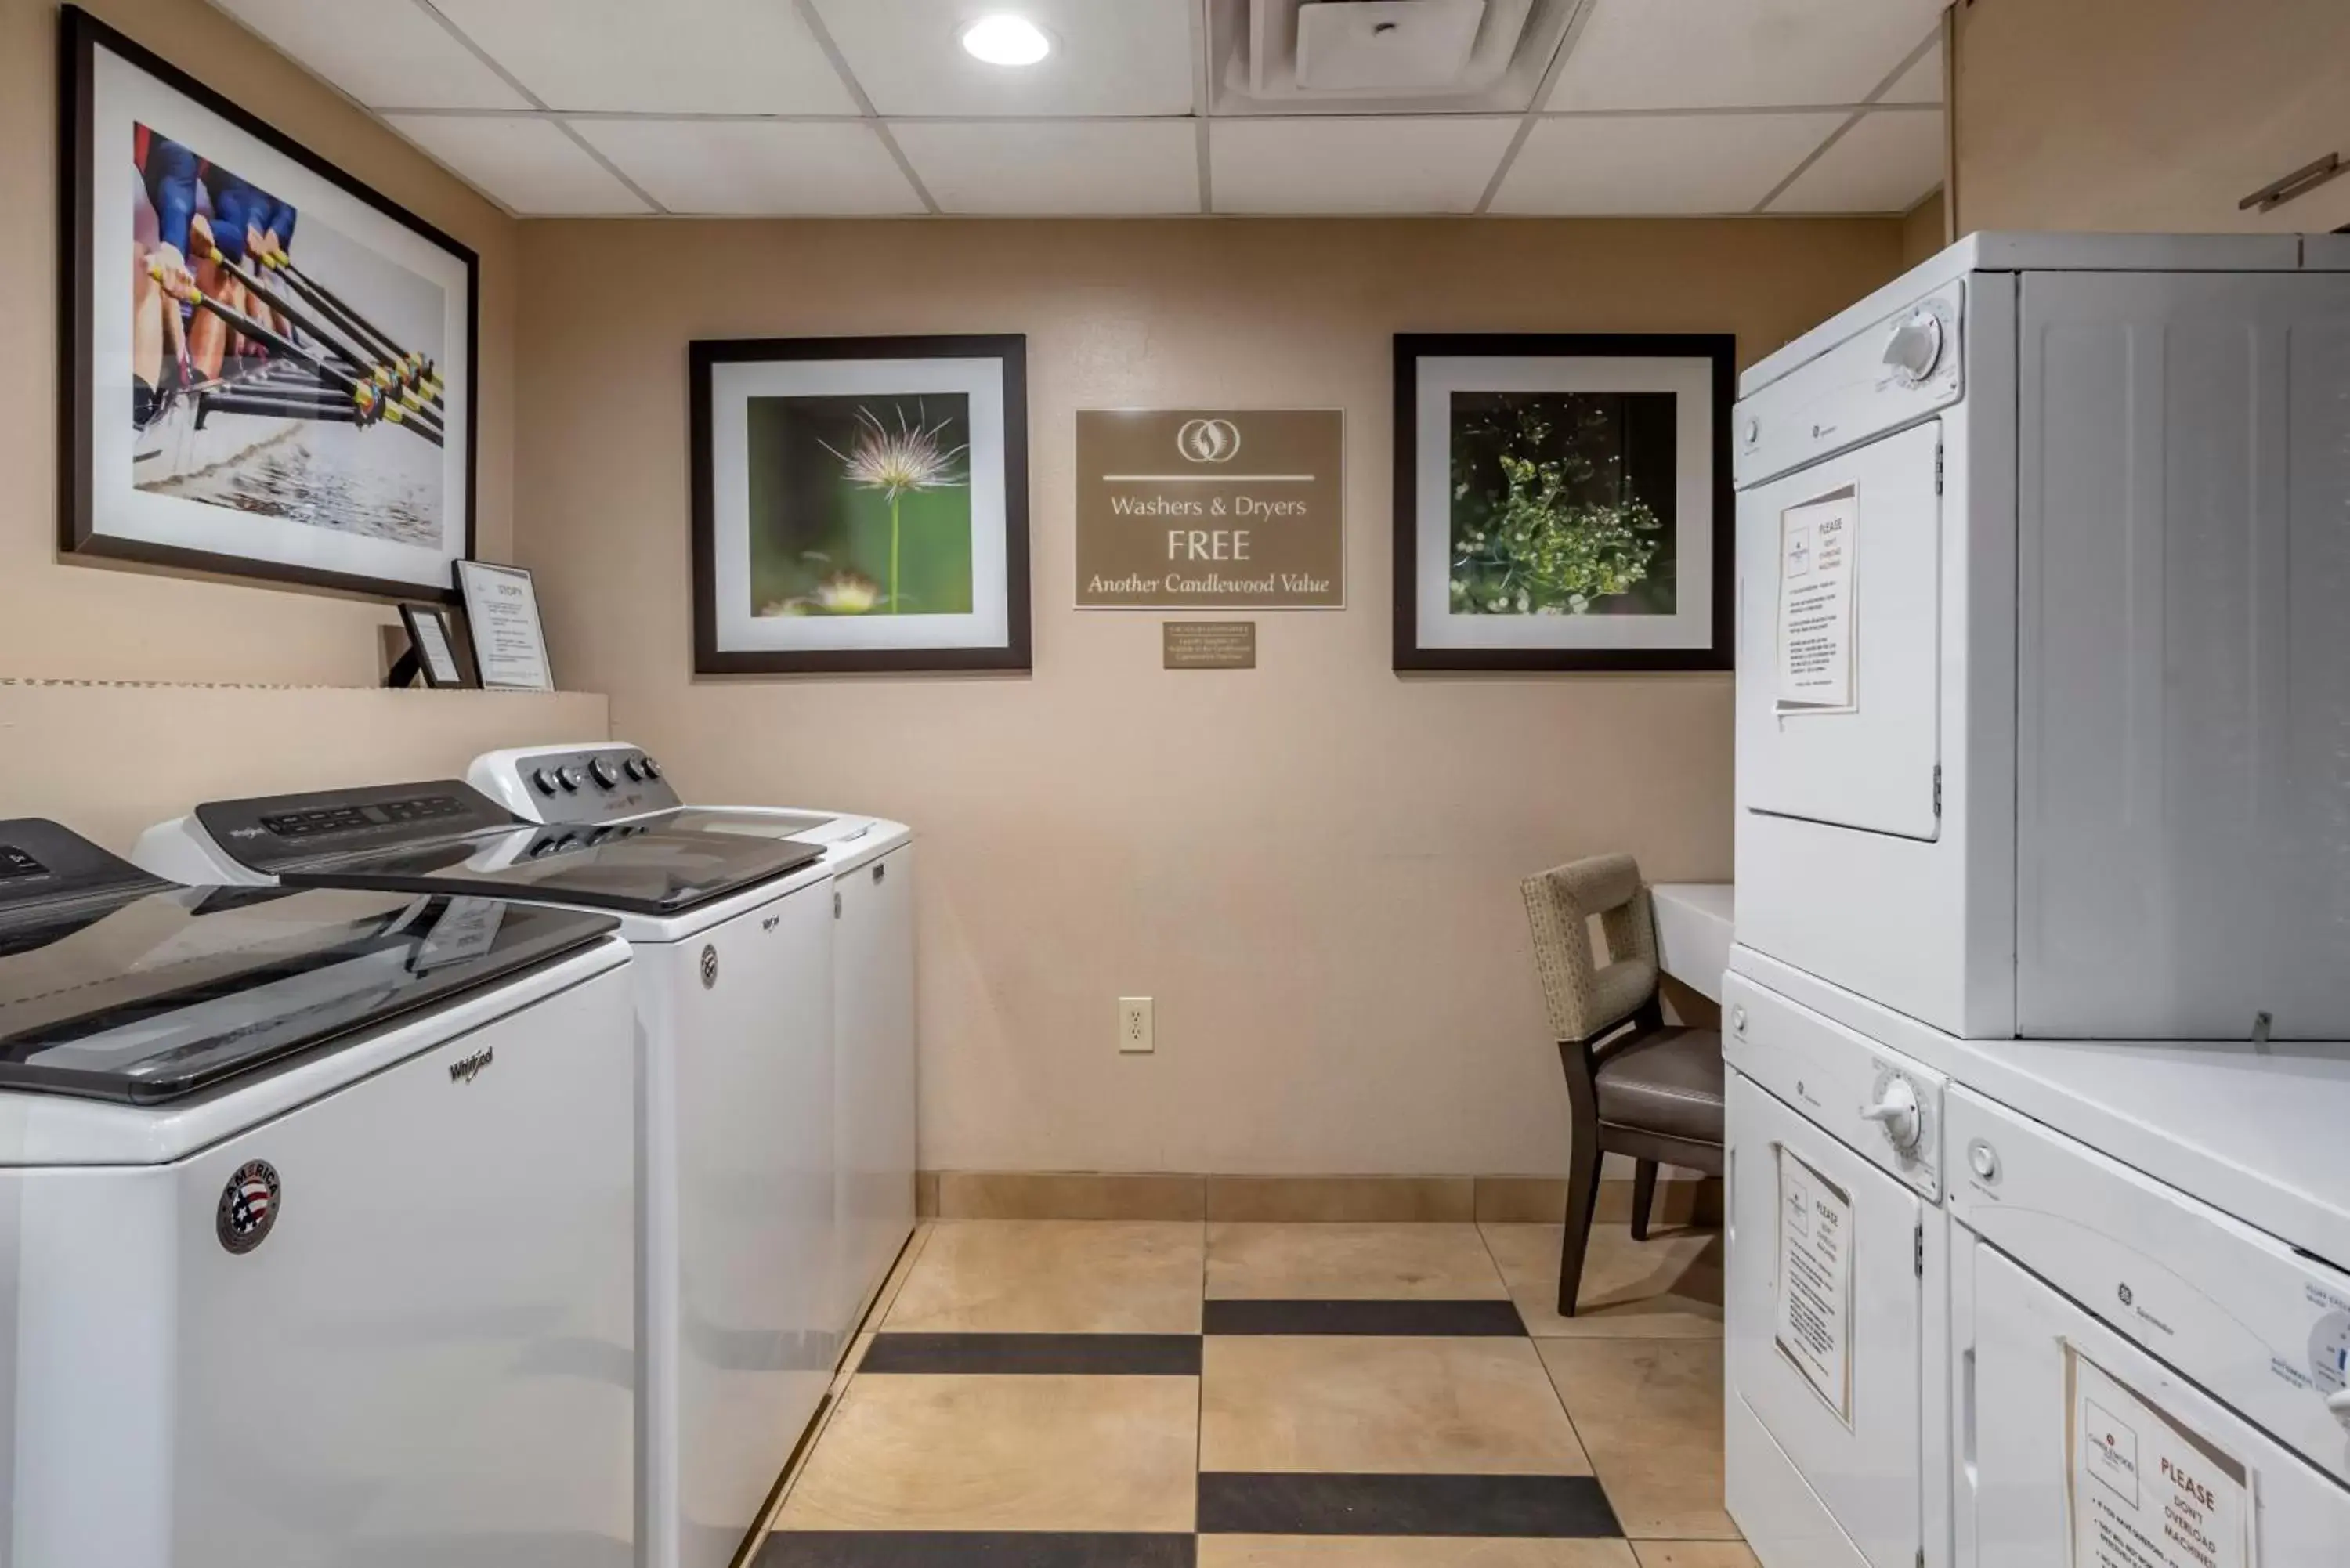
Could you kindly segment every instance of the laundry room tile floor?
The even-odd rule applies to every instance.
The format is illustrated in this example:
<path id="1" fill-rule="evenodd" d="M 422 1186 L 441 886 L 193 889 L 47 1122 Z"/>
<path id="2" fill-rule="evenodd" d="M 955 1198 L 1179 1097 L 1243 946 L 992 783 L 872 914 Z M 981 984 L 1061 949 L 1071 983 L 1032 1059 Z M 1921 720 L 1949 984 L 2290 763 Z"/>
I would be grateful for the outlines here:
<path id="1" fill-rule="evenodd" d="M 803 1453 L 754 1568 L 1755 1568 L 1721 1507 L 1721 1241 L 1712 1231 L 1660 1228 L 1640 1244 L 1620 1225 L 1596 1228 L 1577 1318 L 1555 1315 L 1555 1225 L 941 1220 L 919 1231 L 845 1362 L 819 1430 Z"/>

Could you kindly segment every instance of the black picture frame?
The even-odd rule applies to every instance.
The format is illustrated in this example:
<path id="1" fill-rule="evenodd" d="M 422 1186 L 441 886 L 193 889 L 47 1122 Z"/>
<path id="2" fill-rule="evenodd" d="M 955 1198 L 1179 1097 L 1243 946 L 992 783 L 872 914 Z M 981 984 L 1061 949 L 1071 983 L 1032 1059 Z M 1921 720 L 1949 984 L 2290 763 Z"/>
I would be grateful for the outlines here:
<path id="1" fill-rule="evenodd" d="M 405 658 L 413 659 L 415 672 L 430 689 L 465 689 L 475 684 L 467 679 L 464 665 L 458 654 L 458 638 L 450 624 L 446 609 L 442 606 L 403 602 L 399 607 L 399 613 L 410 641 L 410 654 Z M 446 671 L 436 668 L 431 639 L 436 631 L 450 663 Z"/>
<path id="2" fill-rule="evenodd" d="M 1398 334 L 1394 340 L 1394 405 L 1393 669 L 1399 672 L 1565 672 L 1729 670 L 1735 663 L 1735 514 L 1731 432 L 1736 376 L 1736 340 L 1731 334 Z M 1711 601 L 1704 619 L 1710 632 L 1705 646 L 1651 648 L 1474 648 L 1430 646 L 1420 636 L 1419 564 L 1422 523 L 1419 507 L 1420 433 L 1418 419 L 1421 360 L 1433 358 L 1647 358 L 1706 361 L 1710 426 L 1711 569 L 1704 585 Z M 1560 617 L 1569 626 L 1580 617 Z"/>
<path id="3" fill-rule="evenodd" d="M 689 350 L 693 649 L 696 675 L 739 675 L 1029 671 L 1032 665 L 1025 335 L 861 336 L 822 337 L 692 340 Z M 1005 643 L 1000 646 L 778 649 L 730 649 L 720 646 L 713 377 L 718 365 L 872 360 L 968 359 L 1000 361 L 1003 438 Z"/>
<path id="4" fill-rule="evenodd" d="M 462 556 L 476 548 L 479 421 L 473 414 L 479 383 L 480 264 L 473 250 L 147 48 L 73 5 L 59 8 L 58 548 L 61 559 L 94 556 L 389 599 L 432 597 L 456 603 L 454 588 L 421 576 L 410 579 L 342 571 L 109 535 L 99 524 L 90 478 L 94 469 L 97 369 L 93 339 L 96 201 L 99 188 L 94 79 L 96 55 L 101 48 L 448 254 L 464 273 L 463 431 Z"/>

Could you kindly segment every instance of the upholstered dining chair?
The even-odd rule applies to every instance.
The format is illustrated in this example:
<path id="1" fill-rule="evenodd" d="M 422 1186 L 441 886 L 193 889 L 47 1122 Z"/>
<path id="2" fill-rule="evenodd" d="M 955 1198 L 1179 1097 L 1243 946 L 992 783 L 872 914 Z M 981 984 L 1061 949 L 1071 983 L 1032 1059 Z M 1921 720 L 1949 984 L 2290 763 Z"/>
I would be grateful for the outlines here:
<path id="1" fill-rule="evenodd" d="M 1666 1024 L 1658 992 L 1659 973 L 1651 898 L 1632 856 L 1614 855 L 1575 861 L 1523 881 L 1543 992 L 1565 1074 L 1571 1110 L 1570 1179 L 1560 1267 L 1558 1313 L 1574 1317 L 1605 1154 L 1620 1152 L 1636 1161 L 1631 1234 L 1645 1241 L 1660 1162 L 1720 1176 L 1723 1169 L 1724 1069 L 1719 1032 Z M 1597 917 L 1607 953 L 1604 963 L 1596 957 L 1589 926 Z"/>

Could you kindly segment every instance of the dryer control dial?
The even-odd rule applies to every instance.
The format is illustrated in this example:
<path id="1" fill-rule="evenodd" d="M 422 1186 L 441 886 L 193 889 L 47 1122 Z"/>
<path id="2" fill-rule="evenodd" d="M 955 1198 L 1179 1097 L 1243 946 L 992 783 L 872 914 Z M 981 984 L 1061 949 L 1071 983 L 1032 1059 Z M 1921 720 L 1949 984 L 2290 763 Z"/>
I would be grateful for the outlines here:
<path id="1" fill-rule="evenodd" d="M 1899 385 L 1914 388 L 1921 385 L 1931 377 L 1940 362 L 1944 347 L 1944 328 L 1939 315 L 1922 306 L 1909 315 L 1894 328 L 1884 351 L 1883 361 Z"/>
<path id="2" fill-rule="evenodd" d="M 595 783 L 600 787 L 608 790 L 618 786 L 619 775 L 608 762 L 598 756 L 588 763 L 588 773 Z"/>
<path id="3" fill-rule="evenodd" d="M 1918 1150 L 1924 1129 L 1921 1108 L 1914 1087 L 1905 1079 L 1895 1075 L 1880 1086 L 1874 1103 L 1862 1110 L 1863 1118 L 1878 1123 L 1893 1147 L 1903 1154 L 1911 1154 Z"/>

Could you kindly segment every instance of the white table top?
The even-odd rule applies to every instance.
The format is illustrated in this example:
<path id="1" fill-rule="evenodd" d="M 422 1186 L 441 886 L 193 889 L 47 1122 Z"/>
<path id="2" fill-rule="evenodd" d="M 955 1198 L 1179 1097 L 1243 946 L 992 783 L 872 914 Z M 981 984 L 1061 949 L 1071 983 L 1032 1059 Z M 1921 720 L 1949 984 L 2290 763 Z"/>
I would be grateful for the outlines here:
<path id="1" fill-rule="evenodd" d="M 1727 969 L 1733 931 L 1734 885 L 1730 883 L 1655 884 L 1651 888 L 1662 971 L 1718 1003 L 1721 998 L 1723 971 Z"/>

